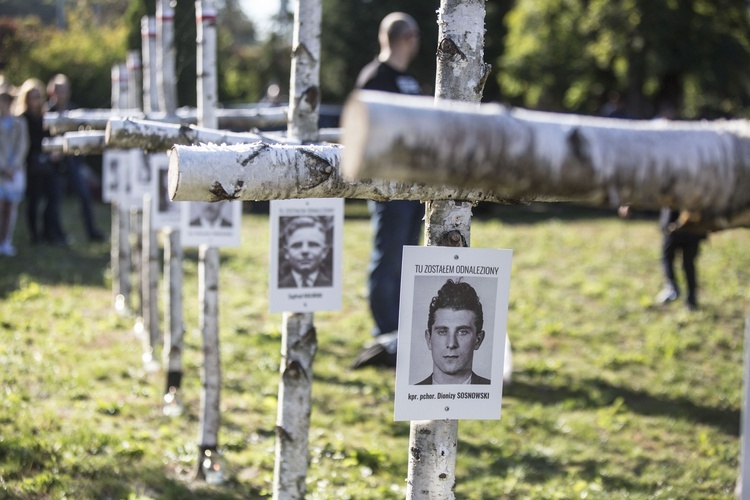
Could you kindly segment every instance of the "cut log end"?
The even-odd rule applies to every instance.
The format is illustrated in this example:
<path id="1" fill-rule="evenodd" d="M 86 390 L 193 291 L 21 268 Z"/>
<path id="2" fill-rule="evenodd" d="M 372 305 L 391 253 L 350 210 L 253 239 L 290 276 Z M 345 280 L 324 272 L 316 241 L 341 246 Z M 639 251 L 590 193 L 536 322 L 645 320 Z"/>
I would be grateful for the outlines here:
<path id="1" fill-rule="evenodd" d="M 169 154 L 168 183 L 168 193 L 171 201 L 178 201 L 177 194 L 179 182 L 178 153 L 173 147 Z"/>
<path id="2" fill-rule="evenodd" d="M 342 126 L 341 142 L 344 147 L 342 154 L 342 162 L 341 166 L 343 177 L 348 180 L 355 180 L 360 177 L 367 143 L 368 130 L 367 109 L 357 97 L 355 92 L 347 101 L 343 109 L 341 118 Z"/>

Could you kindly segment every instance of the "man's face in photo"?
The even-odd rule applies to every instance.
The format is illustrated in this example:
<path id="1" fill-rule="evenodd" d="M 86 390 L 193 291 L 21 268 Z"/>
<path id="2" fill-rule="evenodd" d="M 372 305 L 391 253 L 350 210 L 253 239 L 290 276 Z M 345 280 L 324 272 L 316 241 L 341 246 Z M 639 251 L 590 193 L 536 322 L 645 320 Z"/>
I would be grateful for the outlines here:
<path id="1" fill-rule="evenodd" d="M 290 263 L 294 270 L 302 274 L 308 274 L 317 270 L 328 253 L 328 248 L 325 235 L 322 229 L 318 226 L 307 226 L 298 228 L 288 236 L 284 249 L 284 256 Z"/>
<path id="2" fill-rule="evenodd" d="M 480 347 L 485 337 L 484 330 L 476 331 L 476 313 L 469 310 L 457 310 L 445 308 L 435 310 L 435 320 L 431 330 L 425 330 L 425 336 L 428 348 L 431 352 L 433 360 L 434 370 L 449 376 L 464 376 L 468 378 L 472 370 L 474 351 Z"/>
<path id="3" fill-rule="evenodd" d="M 213 223 L 220 217 L 223 206 L 219 203 L 205 203 L 202 209 L 203 217 L 207 220 Z"/>

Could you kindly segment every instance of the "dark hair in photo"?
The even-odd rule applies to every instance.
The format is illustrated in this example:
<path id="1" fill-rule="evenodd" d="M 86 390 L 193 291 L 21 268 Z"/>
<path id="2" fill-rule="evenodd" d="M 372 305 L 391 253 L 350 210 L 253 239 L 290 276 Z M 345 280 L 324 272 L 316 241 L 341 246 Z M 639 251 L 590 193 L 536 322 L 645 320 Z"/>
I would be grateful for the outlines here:
<path id="1" fill-rule="evenodd" d="M 285 223 L 281 233 L 282 238 L 282 242 L 286 242 L 291 235 L 300 228 L 315 227 L 319 228 L 326 236 L 326 242 L 329 239 L 328 228 L 325 220 L 322 220 L 316 217 L 310 216 L 295 216 L 297 217 L 292 217 Z M 281 219 L 287 219 L 285 217 Z"/>
<path id="2" fill-rule="evenodd" d="M 427 328 L 430 332 L 435 320 L 435 313 L 438 309 L 469 310 L 475 312 L 475 325 L 477 333 L 483 329 L 483 312 L 482 305 L 474 288 L 470 284 L 463 282 L 449 279 L 439 290 L 436 296 L 432 298 L 429 308 L 428 321 Z"/>

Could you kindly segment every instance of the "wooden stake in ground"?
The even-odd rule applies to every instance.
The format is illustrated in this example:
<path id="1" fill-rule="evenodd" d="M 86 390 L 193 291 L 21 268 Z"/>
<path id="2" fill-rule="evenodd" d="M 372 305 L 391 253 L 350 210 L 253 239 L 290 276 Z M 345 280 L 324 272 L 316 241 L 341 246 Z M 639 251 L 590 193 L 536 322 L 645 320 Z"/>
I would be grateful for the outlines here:
<path id="1" fill-rule="evenodd" d="M 308 442 L 314 357 L 317 350 L 317 337 L 312 313 L 297 313 L 285 312 L 283 315 L 279 394 L 276 426 L 277 430 L 273 498 L 281 500 L 304 499 L 306 490 L 305 482 L 308 466 Z M 296 0 L 295 5 L 288 136 L 302 143 L 315 142 L 318 137 L 318 123 L 320 99 L 319 79 L 320 37 L 322 8 L 320 0 Z"/>

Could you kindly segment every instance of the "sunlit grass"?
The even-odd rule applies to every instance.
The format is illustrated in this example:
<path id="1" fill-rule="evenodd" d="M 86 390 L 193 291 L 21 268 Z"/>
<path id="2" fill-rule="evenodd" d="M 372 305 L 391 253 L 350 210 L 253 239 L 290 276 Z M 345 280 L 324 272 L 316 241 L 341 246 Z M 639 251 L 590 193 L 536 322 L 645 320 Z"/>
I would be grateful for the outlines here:
<path id="1" fill-rule="evenodd" d="M 472 246 L 514 249 L 508 327 L 514 351 L 514 379 L 504 390 L 502 421 L 462 421 L 459 426 L 456 498 L 732 498 L 738 469 L 744 326 L 750 303 L 750 234 L 742 229 L 712 235 L 699 256 L 700 311 L 691 313 L 676 303 L 665 309 L 651 306 L 661 283 L 659 264 L 660 235 L 655 219 L 619 220 L 612 212 L 536 204 L 527 209 L 496 207 L 473 220 Z M 4 498 L 264 498 L 272 494 L 281 315 L 268 313 L 267 286 L 269 235 L 265 214 L 245 214 L 242 248 L 222 250 L 220 322 L 222 377 L 220 444 L 232 474 L 228 483 L 214 488 L 194 480 L 200 399 L 201 339 L 198 330 L 197 251 L 186 251 L 184 296 L 185 338 L 184 371 L 185 415 L 171 420 L 160 413 L 164 373 L 147 373 L 141 362 L 142 346 L 133 333 L 134 318 L 114 314 L 108 271 L 109 244 L 85 244 L 74 221 L 77 207 L 66 205 L 66 223 L 78 241 L 70 248 L 30 247 L 18 234 L 19 257 L 0 260 L 0 495 Z M 372 329 L 364 285 L 371 231 L 362 202 L 347 204 L 343 310 L 315 314 L 320 348 L 315 363 L 307 498 L 403 499 L 407 469 L 409 423 L 393 421 L 394 371 L 371 368 L 354 372 L 347 369 Z M 102 225 L 109 223 L 107 207 L 99 206 Z"/>

